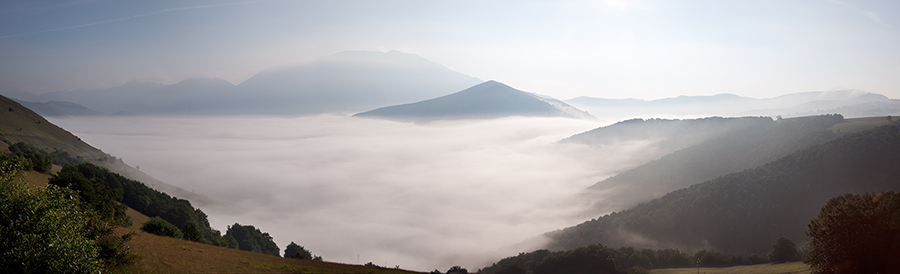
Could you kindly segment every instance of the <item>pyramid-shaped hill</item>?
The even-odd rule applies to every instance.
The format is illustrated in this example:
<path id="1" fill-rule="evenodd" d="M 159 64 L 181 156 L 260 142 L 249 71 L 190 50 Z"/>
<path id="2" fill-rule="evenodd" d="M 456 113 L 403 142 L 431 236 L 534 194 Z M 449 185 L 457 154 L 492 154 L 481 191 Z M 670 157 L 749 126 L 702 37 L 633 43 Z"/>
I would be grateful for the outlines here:
<path id="1" fill-rule="evenodd" d="M 490 119 L 514 116 L 537 117 L 562 117 L 584 119 L 596 119 L 587 113 L 558 100 L 544 97 L 516 89 L 499 82 L 491 80 L 452 94 L 428 100 L 407 104 L 384 107 L 354 115 L 356 117 L 369 117 L 405 121 L 424 122 L 438 120 L 467 119 Z"/>

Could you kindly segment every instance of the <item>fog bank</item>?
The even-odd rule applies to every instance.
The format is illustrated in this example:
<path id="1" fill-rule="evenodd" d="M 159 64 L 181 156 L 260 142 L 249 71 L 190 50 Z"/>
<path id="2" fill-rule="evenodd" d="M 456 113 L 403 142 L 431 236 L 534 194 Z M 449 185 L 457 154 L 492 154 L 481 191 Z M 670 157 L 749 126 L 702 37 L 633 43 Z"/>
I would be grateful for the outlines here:
<path id="1" fill-rule="evenodd" d="M 200 207 L 208 214 L 212 226 L 224 232 L 227 226 L 236 222 L 253 225 L 271 234 L 281 250 L 292 240 L 328 261 L 376 264 L 425 271 L 461 265 L 473 271 L 500 258 L 531 250 L 506 250 L 502 248 L 548 231 L 580 223 L 586 219 L 567 201 L 573 194 L 617 172 L 643 162 L 641 144 L 617 145 L 595 148 L 574 144 L 555 144 L 561 139 L 602 125 L 591 122 L 561 118 L 513 118 L 484 121 L 457 121 L 416 124 L 327 115 L 295 118 L 254 117 L 122 117 L 54 118 L 53 122 L 72 132 L 87 142 L 163 181 L 210 197 L 216 203 Z"/>

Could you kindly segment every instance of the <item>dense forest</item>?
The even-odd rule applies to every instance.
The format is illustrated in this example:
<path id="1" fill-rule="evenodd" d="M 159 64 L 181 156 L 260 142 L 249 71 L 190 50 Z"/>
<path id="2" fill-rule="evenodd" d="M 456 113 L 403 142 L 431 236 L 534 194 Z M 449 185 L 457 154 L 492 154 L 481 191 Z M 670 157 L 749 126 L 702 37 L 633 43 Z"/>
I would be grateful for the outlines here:
<path id="1" fill-rule="evenodd" d="M 682 121 L 693 125 L 682 130 L 676 131 L 676 135 L 666 137 L 667 142 L 679 142 L 682 131 L 714 129 L 717 134 L 692 146 L 677 151 L 597 183 L 578 196 L 593 205 L 594 213 L 606 212 L 630 207 L 666 193 L 727 174 L 753 168 L 805 148 L 837 138 L 839 134 L 831 132 L 828 128 L 843 121 L 842 115 L 822 115 L 824 116 L 793 118 L 774 121 L 769 118 L 711 118 Z M 615 188 L 615 195 L 602 195 L 605 190 Z M 594 196 L 599 193 L 603 196 Z"/>
<path id="2" fill-rule="evenodd" d="M 727 175 L 668 194 L 659 199 L 644 203 L 627 210 L 606 215 L 575 226 L 545 234 L 550 240 L 549 250 L 570 250 L 583 246 L 600 243 L 611 247 L 630 246 L 641 248 L 679 248 L 683 250 L 712 250 L 735 254 L 749 253 L 754 254 L 767 252 L 772 241 L 781 236 L 804 241 L 809 239 L 804 233 L 807 224 L 830 198 L 846 193 L 879 192 L 896 188 L 900 175 L 900 136 L 896 126 L 883 126 L 866 131 L 847 135 L 829 142 L 800 151 L 759 167 Z"/>

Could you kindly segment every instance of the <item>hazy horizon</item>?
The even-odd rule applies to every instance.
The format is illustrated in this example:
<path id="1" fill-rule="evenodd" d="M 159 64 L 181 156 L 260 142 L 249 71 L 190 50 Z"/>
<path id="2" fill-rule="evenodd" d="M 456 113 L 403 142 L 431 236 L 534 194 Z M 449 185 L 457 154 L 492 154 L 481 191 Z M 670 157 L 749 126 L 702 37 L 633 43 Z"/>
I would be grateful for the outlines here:
<path id="1" fill-rule="evenodd" d="M 396 50 L 424 57 L 458 72 L 486 80 L 493 79 L 517 88 L 563 99 L 579 97 L 658 99 L 683 95 L 707 95 L 730 93 L 748 97 L 765 98 L 794 92 L 854 89 L 900 98 L 900 51 L 900 22 L 896 21 L 900 7 L 896 1 L 748 1 L 734 2 L 702 1 L 603 0 L 558 2 L 460 1 L 449 2 L 387 1 L 332 2 L 328 1 L 188 1 L 118 2 L 73 1 L 5 2 L 0 8 L 0 92 L 7 96 L 115 86 L 134 80 L 150 80 L 170 84 L 194 77 L 222 78 L 236 85 L 263 70 L 350 50 L 385 51 Z"/>

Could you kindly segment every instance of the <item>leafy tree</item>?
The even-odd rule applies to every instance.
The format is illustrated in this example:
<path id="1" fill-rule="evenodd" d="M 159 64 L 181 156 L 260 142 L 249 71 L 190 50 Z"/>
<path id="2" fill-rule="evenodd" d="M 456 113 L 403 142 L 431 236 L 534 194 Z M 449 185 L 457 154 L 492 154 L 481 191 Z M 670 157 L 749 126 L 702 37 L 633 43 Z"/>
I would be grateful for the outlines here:
<path id="1" fill-rule="evenodd" d="M 784 237 L 780 237 L 774 242 L 772 247 L 773 249 L 768 255 L 769 261 L 773 262 L 788 262 L 799 261 L 801 260 L 801 256 L 798 249 L 796 245 L 790 238 Z"/>
<path id="2" fill-rule="evenodd" d="M 452 266 L 451 268 L 447 270 L 446 274 L 468 274 L 468 270 L 460 266 Z"/>
<path id="3" fill-rule="evenodd" d="M 310 260 L 314 259 L 312 253 L 307 250 L 303 247 L 298 245 L 292 242 L 286 246 L 284 256 L 286 258 L 292 258 Z"/>
<path id="4" fill-rule="evenodd" d="M 70 190 L 50 185 L 45 188 L 31 189 L 22 184 L 8 182 L 2 182 L 2 191 L 0 191 L 0 272 L 7 273 L 97 273 L 101 268 L 101 262 L 98 258 L 98 249 L 94 241 L 82 233 L 86 226 L 88 217 L 78 207 L 77 195 Z"/>
<path id="5" fill-rule="evenodd" d="M 195 220 L 189 219 L 183 225 L 184 229 L 183 234 L 184 232 L 184 239 L 197 242 L 201 242 L 203 240 L 203 236 L 198 225 Z"/>
<path id="6" fill-rule="evenodd" d="M 821 210 L 818 217 L 809 222 L 807 235 L 813 238 L 809 244 L 809 253 L 804 260 L 814 273 L 889 273 L 900 269 L 900 235 L 900 194 L 892 192 L 858 195 L 848 194 L 832 198 Z"/>
<path id="7" fill-rule="evenodd" d="M 280 254 L 280 250 L 274 242 L 271 236 L 267 233 L 262 232 L 258 229 L 251 225 L 242 226 L 236 222 L 234 225 L 230 226 L 226 232 L 225 238 L 228 239 L 230 247 L 234 248 L 229 237 L 234 238 L 237 249 L 248 251 L 278 256 Z"/>
<path id="8" fill-rule="evenodd" d="M 181 230 L 180 230 L 172 224 L 158 217 L 153 217 L 148 221 L 142 225 L 141 230 L 156 235 L 177 238 L 183 238 L 183 234 Z"/>

